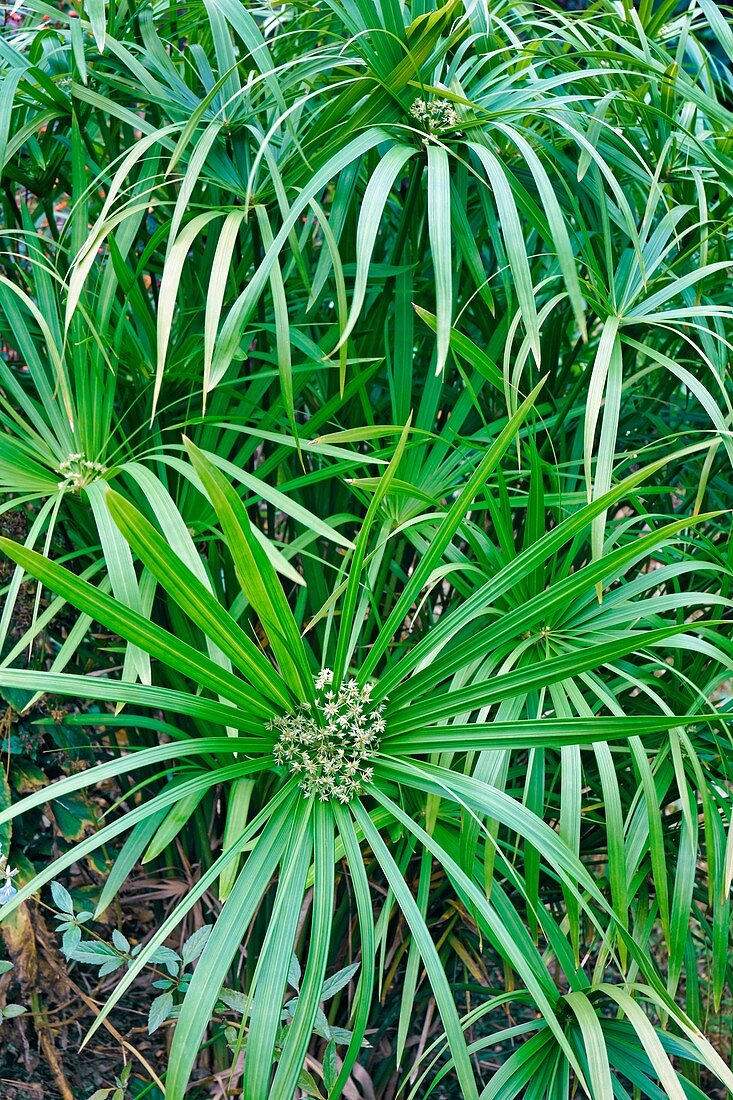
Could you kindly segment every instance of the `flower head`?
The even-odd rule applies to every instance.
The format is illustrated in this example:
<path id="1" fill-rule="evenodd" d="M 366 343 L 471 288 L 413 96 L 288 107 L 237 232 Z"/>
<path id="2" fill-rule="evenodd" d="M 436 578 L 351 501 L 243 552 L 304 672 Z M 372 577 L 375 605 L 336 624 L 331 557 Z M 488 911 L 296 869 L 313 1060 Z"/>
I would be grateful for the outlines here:
<path id="1" fill-rule="evenodd" d="M 442 98 L 427 100 L 418 97 L 410 108 L 410 115 L 422 126 L 432 134 L 440 131 L 458 126 L 460 122 L 460 117 L 455 107 L 449 100 Z"/>
<path id="2" fill-rule="evenodd" d="M 18 873 L 18 868 L 10 868 L 7 857 L 2 852 L 2 847 L 0 844 L 0 904 L 4 904 L 8 901 L 17 893 L 17 889 L 13 885 L 12 880 Z"/>
<path id="3" fill-rule="evenodd" d="M 383 705 L 371 706 L 371 686 L 360 687 L 353 678 L 333 692 L 328 685 L 333 685 L 333 671 L 324 668 L 315 679 L 316 698 L 315 706 L 271 720 L 269 727 L 279 733 L 274 750 L 275 763 L 287 766 L 298 778 L 300 787 L 306 797 L 314 795 L 321 801 L 333 799 L 345 804 L 361 792 L 363 783 L 372 780 L 373 768 L 364 766 L 378 748 L 378 734 L 384 731 Z"/>
<path id="4" fill-rule="evenodd" d="M 57 471 L 62 477 L 58 484 L 58 489 L 77 492 L 93 481 L 107 473 L 107 468 L 100 462 L 87 459 L 82 451 L 67 455 L 69 456 L 59 464 Z"/>

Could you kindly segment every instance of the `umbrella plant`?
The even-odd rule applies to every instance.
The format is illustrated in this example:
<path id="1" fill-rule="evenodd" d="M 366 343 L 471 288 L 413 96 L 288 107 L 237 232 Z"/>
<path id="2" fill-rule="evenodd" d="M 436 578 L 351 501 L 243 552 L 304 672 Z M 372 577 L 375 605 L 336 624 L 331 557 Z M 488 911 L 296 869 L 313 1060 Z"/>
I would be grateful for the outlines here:
<path id="1" fill-rule="evenodd" d="M 661 782 L 689 801 L 700 776 L 701 745 L 720 720 L 675 664 L 674 653 L 701 650 L 727 675 L 731 657 L 702 618 L 691 625 L 664 614 L 680 606 L 719 611 L 728 603 L 708 590 L 705 573 L 726 567 L 697 561 L 686 547 L 703 516 L 664 522 L 640 539 L 632 532 L 602 559 L 552 575 L 558 551 L 587 544 L 595 514 L 623 500 L 654 471 L 636 471 L 604 498 L 572 513 L 495 568 L 417 644 L 405 646 L 400 626 L 532 406 L 533 394 L 491 444 L 442 520 L 387 617 L 370 631 L 375 518 L 397 477 L 410 432 L 406 429 L 373 495 L 348 568 L 327 609 L 332 626 L 323 650 L 313 650 L 294 619 L 280 582 L 231 484 L 192 443 L 187 453 L 219 522 L 247 607 L 260 623 L 266 642 L 263 649 L 135 506 L 108 489 L 106 505 L 124 539 L 190 624 L 177 637 L 33 550 L 3 540 L 3 551 L 62 597 L 148 653 L 160 670 L 153 685 L 133 685 L 117 679 L 3 669 L 0 683 L 133 705 L 168 718 L 166 743 L 97 766 L 3 812 L 6 820 L 36 803 L 129 770 L 163 765 L 165 773 L 142 800 L 21 888 L 7 910 L 84 854 L 129 829 L 131 842 L 155 855 L 183 829 L 203 797 L 214 787 L 227 790 L 222 850 L 144 947 L 110 999 L 97 1025 L 205 890 L 216 886 L 224 902 L 180 1009 L 167 1078 L 167 1094 L 180 1097 L 243 934 L 276 875 L 277 887 L 251 982 L 243 1086 L 248 1096 L 291 1095 L 298 1085 L 334 947 L 330 925 L 337 893 L 348 876 L 357 909 L 360 974 L 351 1013 L 351 1035 L 332 1094 L 339 1094 L 359 1053 L 375 992 L 380 928 L 362 851 L 370 850 L 411 932 L 413 957 L 424 967 L 438 1006 L 453 1069 L 465 1096 L 479 1096 L 462 1020 L 425 920 L 434 859 L 494 949 L 512 969 L 545 1023 L 520 1060 L 523 1068 L 537 1047 L 597 1095 L 612 1095 L 612 1035 L 603 1033 L 603 1005 L 631 1006 L 624 1040 L 652 1073 L 674 1076 L 664 1044 L 626 988 L 604 980 L 608 968 L 632 969 L 641 996 L 672 1017 L 685 1051 L 728 1081 L 729 1071 L 692 1021 L 682 1014 L 637 935 L 629 885 L 647 858 L 670 959 L 683 946 L 693 896 L 668 902 L 666 852 L 654 850 Z M 608 810 L 602 843 L 608 857 L 608 894 L 580 859 L 582 784 L 598 785 Z M 307 884 L 312 885 L 309 944 L 296 1008 L 283 1034 L 280 1011 Z M 662 556 L 664 577 L 700 573 L 701 587 L 661 601 L 646 596 L 659 579 L 628 581 L 628 569 L 651 554 Z M 396 828 L 421 855 L 426 879 L 414 898 L 386 835 Z M 529 752 L 535 794 L 524 800 L 506 790 L 512 755 Z M 548 771 L 555 756 L 562 762 L 558 833 L 543 820 Z M 568 910 L 564 924 L 545 908 L 539 886 L 542 863 L 550 870 Z M 672 654 L 671 676 L 683 678 L 674 713 L 655 689 L 655 673 Z M 580 943 L 589 933 L 599 941 L 593 981 L 580 966 Z M 643 783 L 624 822 L 625 768 L 638 767 Z M 674 855 L 679 865 L 695 836 L 682 832 Z M 524 1071 L 509 1061 L 506 1076 L 521 1083 Z M 577 1032 L 566 1033 L 566 1012 L 577 1018 Z M 548 939 L 545 953 L 536 948 L 538 929 Z M 357 661 L 363 630 L 370 642 Z M 687 759 L 676 774 L 669 761 Z M 610 591 L 599 605 L 598 584 Z"/>
<path id="2" fill-rule="evenodd" d="M 171 1027 L 173 1044 L 156 1080 L 118 1079 L 181 1100 L 208 1064 L 248 1098 L 460 1096 L 527 1100 L 695 1098 L 733 1087 L 708 1021 L 728 1005 L 733 834 L 730 757 L 731 601 L 731 162 L 733 46 L 727 10 L 711 0 L 574 4 L 404 0 L 193 0 L 28 2 L 6 14 L 0 46 L 0 492 L 1 543 L 0 688 L 25 731 L 73 730 L 101 760 L 10 801 L 0 786 L 0 918 L 10 918 L 50 883 L 65 935 L 89 921 L 58 877 L 91 867 L 97 918 L 124 896 L 140 862 L 154 877 L 187 868 L 181 889 L 135 946 L 108 949 L 117 977 L 93 1033 L 163 957 L 171 964 L 153 1028 Z M 38 813 L 70 796 L 112 791 L 114 800 L 87 836 L 81 825 L 50 861 L 37 855 Z M 71 701 L 61 723 L 32 709 L 57 695 Z M 2 750 L 22 760 L 24 743 L 9 734 Z M 194 922 L 196 951 L 180 942 Z"/>

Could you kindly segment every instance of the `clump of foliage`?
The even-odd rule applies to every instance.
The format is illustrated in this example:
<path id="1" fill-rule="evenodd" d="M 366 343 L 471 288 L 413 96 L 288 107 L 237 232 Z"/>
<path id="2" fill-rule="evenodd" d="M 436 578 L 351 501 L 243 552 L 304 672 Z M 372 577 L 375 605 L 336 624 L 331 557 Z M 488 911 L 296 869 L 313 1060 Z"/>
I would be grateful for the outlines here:
<path id="1" fill-rule="evenodd" d="M 463 1095 L 467 1100 L 697 1098 L 733 1091 L 733 1076 L 706 1023 L 730 995 L 733 806 L 730 763 L 731 459 L 733 41 L 726 12 L 712 1 L 597 3 L 569 13 L 548 3 L 197 0 L 181 5 L 29 0 L 5 22 L 0 128 L 4 223 L 0 278 L 0 469 L 4 602 L 0 618 L 0 688 L 28 715 L 45 694 L 79 701 L 53 725 L 53 744 L 79 746 L 80 729 L 105 732 L 99 761 L 1 799 L 4 851 L 19 827 L 29 846 L 0 912 L 6 919 L 51 883 L 67 959 L 116 975 L 92 1031 L 160 964 L 149 1026 L 173 1032 L 169 1055 L 146 1082 L 128 1061 L 109 1095 L 203 1095 L 217 1072 L 247 1098 Z M 189 878 L 136 944 L 121 932 L 90 939 L 84 928 L 123 901 L 140 862 L 162 882 L 181 863 Z M 46 860 L 38 811 L 113 788 L 114 799 Z M 91 882 L 80 904 L 57 878 L 83 865 Z"/>
<path id="2" fill-rule="evenodd" d="M 13 1019 L 25 1013 L 26 1009 L 22 1005 L 15 1003 L 5 1003 L 0 1009 L 0 1026 L 3 1020 Z M 13 969 L 13 964 L 5 960 L 0 960 L 0 976 L 7 974 Z"/>

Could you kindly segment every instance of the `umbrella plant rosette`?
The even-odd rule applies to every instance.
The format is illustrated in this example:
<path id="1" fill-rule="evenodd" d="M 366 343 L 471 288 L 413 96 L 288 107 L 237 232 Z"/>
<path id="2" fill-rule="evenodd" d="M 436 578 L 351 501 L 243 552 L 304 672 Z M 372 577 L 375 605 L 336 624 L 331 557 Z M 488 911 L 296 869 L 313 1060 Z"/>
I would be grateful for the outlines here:
<path id="1" fill-rule="evenodd" d="M 189 456 L 212 503 L 244 594 L 264 633 L 264 646 L 244 630 L 138 509 L 110 490 L 106 506 L 135 555 L 208 641 L 198 650 L 42 556 L 4 540 L 2 549 L 52 589 L 192 683 L 198 690 L 11 669 L 0 670 L 0 683 L 144 707 L 157 717 L 125 714 L 126 719 L 166 734 L 166 742 L 90 769 L 3 812 L 6 820 L 34 804 L 121 773 L 165 762 L 168 782 L 21 888 L 5 911 L 88 852 L 151 821 L 144 844 L 155 853 L 179 833 L 203 795 L 213 788 L 228 790 L 222 850 L 137 956 L 102 1012 L 96 1028 L 157 949 L 206 891 L 217 889 L 224 903 L 181 1006 L 167 1078 L 168 1096 L 181 1096 L 242 935 L 275 880 L 272 918 L 259 950 L 251 988 L 243 1087 L 250 1097 L 292 1094 L 302 1070 L 332 952 L 330 925 L 345 866 L 357 908 L 360 972 L 349 1021 L 352 1030 L 333 1095 L 339 1094 L 360 1051 L 375 989 L 380 926 L 366 869 L 366 852 L 380 870 L 410 931 L 415 959 L 424 967 L 439 1009 L 451 1064 L 465 1096 L 479 1096 L 463 1021 L 425 918 L 432 862 L 439 865 L 491 946 L 513 971 L 543 1020 L 542 1048 L 602 1096 L 611 1080 L 608 1062 L 591 1056 L 604 1001 L 621 995 L 597 960 L 591 982 L 577 956 L 581 926 L 596 929 L 606 966 L 633 966 L 640 995 L 674 1020 L 684 1052 L 728 1081 L 729 1072 L 700 1031 L 676 1008 L 648 953 L 630 933 L 628 915 L 612 885 L 610 898 L 579 859 L 576 845 L 504 789 L 496 763 L 511 752 L 544 750 L 579 755 L 582 746 L 661 744 L 691 727 L 718 720 L 705 709 L 673 715 L 661 710 L 601 713 L 596 703 L 573 692 L 593 669 L 692 644 L 707 627 L 655 619 L 642 629 L 634 599 L 621 616 L 612 601 L 613 635 L 554 654 L 526 647 L 526 638 L 546 639 L 551 607 L 578 611 L 580 598 L 595 604 L 599 577 L 612 578 L 646 553 L 661 553 L 693 519 L 678 520 L 621 545 L 602 562 L 592 560 L 487 627 L 481 620 L 487 608 L 564 544 L 592 526 L 594 515 L 649 477 L 649 468 L 634 473 L 603 499 L 580 509 L 521 552 L 416 642 L 394 641 L 420 590 L 465 521 L 472 500 L 509 447 L 532 402 L 530 398 L 487 450 L 470 481 L 438 524 L 435 537 L 357 666 L 352 658 L 370 609 L 364 580 L 374 519 L 398 471 L 409 429 L 380 481 L 355 544 L 347 579 L 339 585 L 340 621 L 321 660 L 311 651 L 235 491 L 219 471 L 190 443 Z M 537 881 L 508 857 L 507 837 L 535 853 L 563 891 L 572 921 L 564 926 L 540 902 Z M 310 944 L 293 1019 L 283 1031 L 280 1013 L 307 884 L 312 884 Z M 398 829 L 421 854 L 425 883 L 414 897 L 383 829 Z M 656 1031 L 652 1043 L 630 997 L 631 1034 L 655 1066 L 671 1064 Z M 525 907 L 550 945 L 541 955 L 524 921 Z M 520 644 L 527 655 L 519 669 L 506 668 L 506 646 Z M 547 692 L 548 705 L 538 715 L 530 703 L 535 691 Z M 566 1000 L 581 1026 L 566 1033 Z"/>

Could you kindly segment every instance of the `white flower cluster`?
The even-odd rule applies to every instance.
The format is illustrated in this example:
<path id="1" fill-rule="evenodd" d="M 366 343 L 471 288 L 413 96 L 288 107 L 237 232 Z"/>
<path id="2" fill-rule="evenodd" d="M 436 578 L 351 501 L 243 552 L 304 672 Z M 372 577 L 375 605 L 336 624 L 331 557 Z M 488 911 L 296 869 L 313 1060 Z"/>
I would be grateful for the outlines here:
<path id="1" fill-rule="evenodd" d="M 3 904 L 11 899 L 18 892 L 13 885 L 12 880 L 18 873 L 18 868 L 10 868 L 7 857 L 2 852 L 2 847 L 0 844 L 0 886 L 0 904 Z"/>
<path id="2" fill-rule="evenodd" d="M 299 778 L 299 785 L 305 796 L 316 795 L 322 802 L 334 798 L 341 803 L 346 803 L 361 792 L 363 783 L 371 781 L 374 769 L 365 764 L 378 748 L 379 738 L 384 731 L 383 705 L 371 706 L 371 685 L 359 688 L 354 678 L 333 691 L 333 671 L 324 668 L 315 679 L 316 699 L 314 708 L 307 704 L 298 712 L 274 719 L 269 726 L 280 733 L 274 749 L 275 763 L 286 766 Z"/>
<path id="3" fill-rule="evenodd" d="M 83 451 L 69 455 L 58 467 L 57 472 L 63 476 L 58 485 L 59 490 L 67 489 L 73 491 L 78 491 L 88 484 L 107 472 L 107 468 L 99 462 L 86 459 Z"/>
<path id="4" fill-rule="evenodd" d="M 419 98 L 413 102 L 410 108 L 410 115 L 426 129 L 431 132 L 438 132 L 445 129 L 458 126 L 461 121 L 457 111 L 451 102 L 443 98 L 439 98 L 429 101 Z"/>

